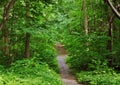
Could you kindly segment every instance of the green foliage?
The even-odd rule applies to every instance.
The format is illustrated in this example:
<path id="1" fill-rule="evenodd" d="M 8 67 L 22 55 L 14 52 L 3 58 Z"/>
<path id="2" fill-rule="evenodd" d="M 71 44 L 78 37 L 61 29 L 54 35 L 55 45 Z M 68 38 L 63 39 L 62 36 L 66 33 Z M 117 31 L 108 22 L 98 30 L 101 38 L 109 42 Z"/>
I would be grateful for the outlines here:
<path id="1" fill-rule="evenodd" d="M 94 60 L 93 59 L 91 64 L 89 64 L 89 68 L 93 70 L 91 71 L 83 71 L 79 72 L 76 74 L 77 78 L 80 83 L 84 83 L 86 85 L 118 85 L 120 82 L 120 76 L 119 78 L 120 74 L 118 74 L 113 70 L 115 69 L 110 69 L 112 68 L 108 67 L 107 63 L 109 62 L 106 61 Z"/>
<path id="2" fill-rule="evenodd" d="M 106 45 L 106 43 L 109 38 L 106 38 L 108 37 L 102 34 L 92 33 L 94 34 L 90 34 L 89 36 L 80 36 L 76 37 L 75 35 L 69 37 L 69 39 L 66 43 L 66 48 L 68 48 L 69 56 L 71 57 L 68 57 L 67 62 L 72 69 L 77 70 L 81 69 L 82 70 L 90 70 L 89 64 L 92 63 L 93 60 L 98 60 L 103 61 L 109 53 L 105 47 Z M 71 39 L 76 38 L 73 40 Z M 73 42 L 70 42 L 71 41 Z M 68 42 L 70 43 L 67 43 Z"/>
<path id="3" fill-rule="evenodd" d="M 81 72 L 77 74 L 77 78 L 80 83 L 84 83 L 86 85 L 119 85 L 120 81 L 120 74 L 116 74 L 113 70 L 109 70 L 109 73 L 107 70 L 107 72 L 103 70 L 104 71 L 92 71 L 86 72 L 88 71 Z"/>
<path id="4" fill-rule="evenodd" d="M 0 72 L 1 76 L 0 77 L 0 85 L 62 85 L 61 81 L 58 75 L 52 70 L 50 70 L 47 64 L 40 64 L 37 62 L 32 60 L 24 59 L 26 60 L 21 60 L 17 61 L 14 63 L 12 65 L 7 71 L 7 69 L 2 72 Z"/>
<path id="5" fill-rule="evenodd" d="M 26 35 L 24 34 L 29 33 L 30 35 L 30 44 L 29 48 L 30 58 L 33 58 L 41 63 L 47 63 L 51 68 L 56 70 L 57 72 L 58 70 L 58 68 L 56 58 L 56 53 L 54 48 L 53 47 L 56 41 L 56 34 L 57 32 L 55 26 L 56 11 L 56 7 L 57 1 L 53 0 L 46 0 L 48 1 L 42 0 L 19 0 L 21 1 L 16 1 L 15 5 L 12 7 L 9 13 L 9 18 L 7 21 L 6 26 L 8 29 L 7 34 L 8 32 L 8 38 L 9 55 L 6 55 L 4 51 L 5 50 L 0 50 L 0 64 L 5 66 L 9 65 L 17 60 L 20 60 L 24 58 L 25 48 Z M 4 49 L 4 42 L 2 38 L 4 33 L 0 33 L 1 40 L 0 41 L 0 49 Z M 0 10 L 1 10 L 0 15 L 0 20 L 2 17 L 3 11 L 4 7 L 3 6 Z M 26 14 L 28 11 L 29 13 L 29 19 L 26 18 L 28 18 Z M 29 2 L 29 10 L 25 10 L 27 9 L 27 5 Z M 52 4 L 53 3 L 55 4 Z"/>
<path id="6" fill-rule="evenodd" d="M 89 68 L 93 70 L 96 70 L 101 72 L 103 70 L 107 71 L 108 70 L 109 72 L 110 67 L 109 69 L 107 60 L 102 60 L 104 61 L 98 60 L 94 60 L 94 58 L 90 64 L 89 63 Z"/>
<path id="7" fill-rule="evenodd" d="M 92 61 L 93 60 L 98 60 L 103 61 L 110 53 L 107 48 L 107 46 L 109 38 L 107 32 L 106 26 L 103 20 L 107 18 L 103 16 L 104 10 L 104 5 L 103 1 L 99 0 L 98 1 L 94 1 L 86 0 L 87 11 L 88 21 L 88 25 L 89 31 L 88 35 L 85 35 L 84 22 L 84 17 L 83 4 L 83 0 L 79 1 L 71 0 L 66 0 L 68 1 L 63 1 L 61 5 L 62 5 L 63 9 L 62 10 L 60 6 L 60 11 L 63 13 L 59 13 L 58 19 L 59 19 L 59 23 L 60 31 L 59 29 L 61 41 L 65 44 L 65 48 L 68 50 L 68 54 L 69 56 L 67 60 L 67 62 L 72 69 L 77 70 L 90 70 L 89 65 Z M 59 18 L 60 16 L 62 18 Z M 100 10 L 97 10 L 98 9 Z"/>
<path id="8" fill-rule="evenodd" d="M 67 62 L 70 67 L 71 68 L 76 71 L 83 70 L 88 70 L 91 72 L 82 72 L 78 74 L 78 80 L 81 82 L 85 82 L 89 84 L 98 85 L 96 84 L 102 85 L 106 85 L 110 84 L 115 85 L 119 83 L 118 79 L 119 79 L 118 75 L 106 65 L 112 63 L 108 62 L 111 56 L 113 60 L 112 64 L 115 68 L 120 66 L 120 48 L 119 50 L 120 44 L 119 45 L 120 37 L 120 31 L 119 26 L 120 28 L 119 20 L 115 18 L 113 25 L 113 37 L 109 38 L 108 35 L 108 27 L 109 23 L 108 21 L 112 13 L 110 9 L 104 4 L 104 0 L 86 0 L 86 9 L 88 21 L 88 25 L 89 31 L 87 35 L 85 34 L 84 23 L 84 12 L 83 7 L 84 0 L 18 0 L 10 10 L 8 16 L 9 14 L 7 21 L 4 26 L 6 29 L 0 32 L 0 64 L 5 66 L 9 65 L 13 63 L 11 67 L 7 71 L 0 65 L 1 74 L 0 79 L 0 85 L 56 85 L 60 85 L 58 76 L 56 74 L 53 70 L 58 71 L 56 56 L 56 52 L 54 48 L 55 41 L 60 41 L 64 44 L 68 52 L 69 57 L 67 58 Z M 25 47 L 26 33 L 30 33 L 30 42 L 29 51 L 31 60 L 24 60 Z M 10 1 L 8 0 L 1 0 L 0 7 L 0 21 L 2 20 L 4 11 L 4 5 Z M 112 52 L 108 49 L 108 40 L 113 41 Z M 17 60 L 22 60 L 20 61 L 14 62 Z M 2 72 L 4 69 L 6 73 Z M 113 78 L 112 82 L 109 80 Z M 115 75 L 117 79 L 115 81 Z M 5 41 L 4 37 L 7 38 Z M 7 45 L 9 47 L 6 49 Z M 9 51 L 7 55 L 7 50 Z M 80 75 L 82 77 L 79 79 Z M 104 81 L 107 79 L 109 81 Z"/>
<path id="9" fill-rule="evenodd" d="M 57 57 L 56 52 L 54 47 L 46 44 L 41 44 L 35 48 L 33 48 L 35 49 L 31 51 L 34 51 L 33 54 L 34 57 L 33 57 L 35 61 L 37 61 L 41 63 L 46 63 L 50 66 L 49 67 L 53 69 L 57 72 L 58 72 L 58 66 L 56 58 Z"/>

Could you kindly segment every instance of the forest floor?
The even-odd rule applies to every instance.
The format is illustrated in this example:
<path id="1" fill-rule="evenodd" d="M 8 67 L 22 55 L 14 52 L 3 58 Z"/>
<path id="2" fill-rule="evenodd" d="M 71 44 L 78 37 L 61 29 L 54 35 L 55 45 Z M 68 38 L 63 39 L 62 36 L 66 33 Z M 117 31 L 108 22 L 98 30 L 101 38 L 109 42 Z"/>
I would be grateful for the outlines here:
<path id="1" fill-rule="evenodd" d="M 60 73 L 63 83 L 63 85 L 84 85 L 82 84 L 78 84 L 74 76 L 74 74 L 73 76 L 70 70 L 65 62 L 65 57 L 66 59 L 67 55 L 59 55 L 57 58 L 60 71 Z"/>

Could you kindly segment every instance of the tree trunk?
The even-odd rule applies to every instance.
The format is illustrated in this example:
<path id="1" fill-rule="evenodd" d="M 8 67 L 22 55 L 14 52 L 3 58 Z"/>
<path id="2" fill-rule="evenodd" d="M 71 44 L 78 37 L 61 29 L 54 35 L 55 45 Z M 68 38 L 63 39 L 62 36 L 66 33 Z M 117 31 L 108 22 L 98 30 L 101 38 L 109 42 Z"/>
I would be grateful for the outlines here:
<path id="1" fill-rule="evenodd" d="M 88 26 L 88 20 L 87 13 L 86 0 L 84 0 L 83 4 L 84 16 L 84 23 L 85 35 L 88 35 L 89 31 Z M 89 51 L 89 44 L 90 43 L 86 42 L 86 48 L 87 46 L 86 50 Z"/>
<path id="2" fill-rule="evenodd" d="M 4 10 L 2 22 L 0 24 L 0 30 L 3 29 L 4 26 L 8 18 L 9 14 L 10 8 L 15 4 L 16 0 L 11 0 L 10 2 L 5 5 Z"/>
<path id="3" fill-rule="evenodd" d="M 110 40 L 108 40 L 108 49 L 111 54 L 110 54 L 108 58 L 109 64 L 111 67 L 113 65 L 114 59 L 112 55 L 113 45 L 113 26 L 114 16 L 113 14 L 110 18 L 109 22 L 108 35 L 110 38 Z"/>
<path id="4" fill-rule="evenodd" d="M 83 11 L 84 9 L 84 22 L 85 34 L 88 35 L 88 24 L 87 13 L 86 8 L 87 10 L 86 4 L 86 0 L 84 0 L 83 5 L 84 3 Z"/>
<path id="5" fill-rule="evenodd" d="M 6 54 L 4 55 L 9 56 L 9 44 L 8 33 L 8 29 L 5 25 L 3 29 L 2 28 L 2 33 L 3 43 L 3 47 L 1 47 L 1 50 Z"/>
<path id="6" fill-rule="evenodd" d="M 12 6 L 15 4 L 16 0 L 12 0 L 6 4 L 4 8 L 3 18 L 0 24 L 0 31 L 1 29 L 3 34 L 2 38 L 3 36 L 3 41 L 5 45 L 5 46 L 1 48 L 2 52 L 3 50 L 8 57 L 9 55 L 9 48 L 8 43 L 9 45 L 8 34 L 8 30 L 5 26 L 6 23 L 9 16 L 9 12 Z"/>
<path id="7" fill-rule="evenodd" d="M 109 22 L 108 35 L 108 36 L 112 39 L 108 40 L 108 48 L 110 52 L 112 52 L 113 46 L 113 24 L 114 16 L 115 15 L 111 16 Z"/>
<path id="8" fill-rule="evenodd" d="M 30 33 L 26 32 L 26 36 L 25 47 L 25 55 L 24 53 L 25 58 L 29 58 L 30 54 L 29 50 L 30 48 Z M 29 26 L 29 22 L 30 18 L 29 19 L 30 15 L 30 3 L 28 2 L 26 2 L 26 20 L 27 24 L 26 22 L 26 28 L 30 27 Z"/>
<path id="9" fill-rule="evenodd" d="M 3 41 L 4 43 L 3 50 L 6 55 L 9 56 L 9 43 L 8 34 L 8 30 L 4 25 L 4 29 L 2 30 L 3 36 Z"/>
<path id="10" fill-rule="evenodd" d="M 28 33 L 26 33 L 26 37 L 25 46 L 25 58 L 29 58 L 30 54 L 29 50 L 30 48 L 30 34 Z"/>

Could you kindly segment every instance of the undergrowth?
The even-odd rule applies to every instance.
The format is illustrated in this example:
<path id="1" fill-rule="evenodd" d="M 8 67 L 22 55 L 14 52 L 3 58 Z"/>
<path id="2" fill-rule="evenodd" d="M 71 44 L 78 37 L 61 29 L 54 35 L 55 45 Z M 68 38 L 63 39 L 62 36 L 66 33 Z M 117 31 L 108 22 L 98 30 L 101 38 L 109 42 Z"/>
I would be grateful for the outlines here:
<path id="1" fill-rule="evenodd" d="M 97 71 L 83 71 L 85 72 L 81 72 L 77 74 L 77 78 L 80 83 L 84 83 L 86 85 L 119 85 L 120 83 L 120 74 L 114 73 L 116 72 L 113 72 L 109 73 L 111 72 L 108 73 L 104 71 L 101 72 Z"/>
<path id="2" fill-rule="evenodd" d="M 41 64 L 35 61 L 26 59 L 24 60 L 19 60 L 12 64 L 10 68 L 8 69 L 4 69 L 3 66 L 0 66 L 0 85 L 62 85 L 60 78 L 58 74 L 52 70 L 51 70 L 47 64 Z"/>
<path id="3" fill-rule="evenodd" d="M 118 73 L 113 69 L 109 67 L 108 66 L 106 60 L 105 62 L 101 61 L 103 62 L 99 61 L 97 61 L 93 60 L 93 63 L 88 66 L 92 69 L 93 69 L 95 70 L 87 71 L 83 71 L 76 73 L 77 78 L 80 83 L 84 83 L 86 85 L 119 85 L 120 83 L 120 74 Z"/>

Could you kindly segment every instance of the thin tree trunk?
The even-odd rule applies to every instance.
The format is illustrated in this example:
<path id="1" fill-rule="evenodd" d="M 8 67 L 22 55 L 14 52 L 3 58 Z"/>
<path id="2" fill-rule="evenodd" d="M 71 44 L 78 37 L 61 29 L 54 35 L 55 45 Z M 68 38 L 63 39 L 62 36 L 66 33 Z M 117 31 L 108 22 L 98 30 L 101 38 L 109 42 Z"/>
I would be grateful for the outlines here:
<path id="1" fill-rule="evenodd" d="M 113 26 L 114 16 L 113 14 L 110 18 L 109 22 L 108 35 L 110 38 L 110 40 L 108 40 L 108 49 L 111 54 L 110 54 L 108 58 L 109 64 L 111 67 L 113 65 L 114 59 L 112 55 L 113 45 Z"/>
<path id="2" fill-rule="evenodd" d="M 15 4 L 16 0 L 11 0 L 10 2 L 6 4 L 4 9 L 3 18 L 0 24 L 0 30 L 3 29 L 4 26 L 8 18 L 9 14 L 10 8 Z"/>
<path id="3" fill-rule="evenodd" d="M 29 58 L 30 54 L 29 50 L 30 48 L 30 34 L 28 33 L 26 33 L 26 37 L 25 46 L 25 58 Z"/>
<path id="4" fill-rule="evenodd" d="M 85 34 L 88 35 L 88 21 L 87 16 L 87 12 L 86 8 L 87 10 L 86 4 L 86 0 L 84 0 L 83 5 L 84 3 L 83 11 L 84 9 L 84 22 Z"/>
<path id="5" fill-rule="evenodd" d="M 3 39 L 4 45 L 3 50 L 8 57 L 9 55 L 9 45 L 8 32 L 8 27 L 7 29 L 4 25 L 4 30 L 2 30 L 3 34 Z"/>
<path id="6" fill-rule="evenodd" d="M 25 47 L 25 55 L 24 53 L 25 58 L 29 58 L 30 54 L 29 50 L 30 48 L 30 33 L 26 32 L 26 36 Z M 30 3 L 28 2 L 26 2 L 26 23 L 27 21 L 26 27 L 29 27 L 29 23 L 30 11 Z"/>
<path id="7" fill-rule="evenodd" d="M 84 16 L 84 23 L 85 35 L 88 35 L 89 30 L 88 27 L 88 20 L 87 13 L 86 0 L 84 0 L 83 4 Z M 89 44 L 90 43 L 86 42 L 86 46 L 87 46 L 86 50 L 89 51 Z"/>
<path id="8" fill-rule="evenodd" d="M 113 25 L 114 15 L 110 17 L 109 25 L 108 32 L 108 36 L 111 38 L 108 42 L 108 48 L 110 52 L 112 52 L 113 46 Z"/>
<path id="9" fill-rule="evenodd" d="M 9 12 L 12 6 L 15 4 L 16 0 L 12 0 L 6 4 L 4 8 L 3 18 L 0 24 L 0 31 L 1 29 L 3 34 L 2 38 L 3 36 L 3 41 L 5 45 L 5 46 L 1 48 L 2 52 L 3 50 L 8 57 L 9 55 L 9 48 L 8 43 L 9 45 L 8 34 L 8 30 L 5 26 L 6 23 L 9 16 Z"/>

